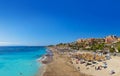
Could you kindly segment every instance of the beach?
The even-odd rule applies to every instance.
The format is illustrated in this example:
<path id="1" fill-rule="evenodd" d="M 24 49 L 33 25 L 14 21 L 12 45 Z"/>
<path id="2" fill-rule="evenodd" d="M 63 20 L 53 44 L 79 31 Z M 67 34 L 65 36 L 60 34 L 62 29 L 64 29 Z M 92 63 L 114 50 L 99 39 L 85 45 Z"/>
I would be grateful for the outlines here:
<path id="1" fill-rule="evenodd" d="M 39 70 L 39 72 L 34 76 L 43 76 L 44 72 L 45 74 L 46 68 L 46 64 L 42 64 L 42 65 Z"/>
<path id="2" fill-rule="evenodd" d="M 62 56 L 60 55 L 56 52 L 57 50 L 53 48 L 49 48 L 53 53 L 53 58 L 52 62 L 48 64 L 44 67 L 47 67 L 44 69 L 44 73 L 43 76 L 88 76 L 84 74 L 82 74 L 79 72 L 73 67 L 69 65 L 68 65 L 67 61 L 68 61 L 67 57 L 64 55 Z"/>
<path id="3" fill-rule="evenodd" d="M 120 65 L 119 66 L 120 62 L 120 57 L 116 56 L 111 56 L 111 59 L 110 60 L 100 61 L 102 62 L 97 62 L 97 64 L 93 64 L 88 66 L 87 67 L 85 63 L 83 64 L 79 63 L 81 62 L 76 59 L 72 59 L 73 64 L 76 69 L 79 67 L 80 67 L 80 72 L 84 73 L 88 75 L 97 76 L 120 76 L 120 67 L 119 69 Z M 106 68 L 102 68 L 98 70 L 95 69 L 95 67 L 99 66 L 103 66 L 104 64 L 105 61 L 107 63 L 107 67 Z M 87 52 L 77 52 L 78 54 L 85 53 Z M 113 69 L 115 73 L 113 74 L 111 74 L 111 72 Z M 76 63 L 77 60 L 77 65 Z"/>
<path id="4" fill-rule="evenodd" d="M 86 65 L 84 64 L 80 64 L 80 63 L 79 61 L 77 65 L 76 62 L 76 61 L 77 60 L 68 58 L 68 52 L 63 54 L 60 54 L 58 50 L 52 47 L 51 48 L 50 46 L 49 51 L 50 49 L 53 54 L 52 59 L 53 60 L 48 63 L 42 65 L 45 65 L 42 67 L 40 72 L 38 73 L 41 73 L 37 76 L 120 76 L 120 70 L 119 66 L 120 68 L 119 62 L 120 64 L 120 57 L 116 56 L 111 56 L 111 59 L 109 60 L 104 61 L 107 63 L 107 68 L 104 69 L 103 67 L 101 70 L 95 70 L 95 66 L 103 65 L 103 61 L 101 62 L 97 62 L 99 63 L 93 66 L 91 65 L 86 67 Z M 111 70 L 114 70 L 115 72 L 115 74 L 110 75 L 112 74 L 110 74 Z M 87 53 L 85 52 L 76 52 L 79 53 Z M 71 65 L 70 61 L 74 62 Z M 77 68 L 80 67 L 80 69 Z"/>
<path id="5" fill-rule="evenodd" d="M 40 62 L 41 66 L 38 73 L 37 72 L 36 76 L 43 76 L 43 75 L 46 71 L 46 69 L 47 65 L 53 61 L 53 54 L 51 50 L 47 49 L 46 52 L 48 52 L 39 59 L 37 60 Z"/>

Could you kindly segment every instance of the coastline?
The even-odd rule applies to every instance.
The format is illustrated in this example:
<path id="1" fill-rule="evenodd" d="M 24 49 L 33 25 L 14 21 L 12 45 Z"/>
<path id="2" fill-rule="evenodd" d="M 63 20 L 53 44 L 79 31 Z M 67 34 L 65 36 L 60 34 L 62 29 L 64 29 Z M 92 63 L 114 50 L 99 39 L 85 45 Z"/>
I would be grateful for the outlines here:
<path id="1" fill-rule="evenodd" d="M 42 64 L 42 65 L 39 70 L 37 74 L 37 75 L 34 76 L 43 76 L 44 72 L 45 74 L 46 68 L 46 64 Z"/>
<path id="2" fill-rule="evenodd" d="M 67 59 L 68 60 L 66 56 L 60 56 L 57 52 L 57 51 L 54 47 L 50 47 L 49 50 L 51 50 L 51 51 L 54 55 L 53 54 L 53 58 L 52 62 L 51 62 L 47 64 L 46 63 L 44 67 L 46 68 L 41 70 L 45 70 L 41 73 L 42 75 L 43 76 L 88 76 L 88 75 L 81 73 L 78 71 L 72 66 L 67 63 Z"/>
<path id="3" fill-rule="evenodd" d="M 41 63 L 41 66 L 37 74 L 35 75 L 38 76 L 43 76 L 46 71 L 47 66 L 51 61 L 52 63 L 53 55 L 53 54 L 51 50 L 47 47 L 47 51 L 46 49 L 47 53 L 46 54 L 42 56 L 43 57 L 37 60 Z"/>

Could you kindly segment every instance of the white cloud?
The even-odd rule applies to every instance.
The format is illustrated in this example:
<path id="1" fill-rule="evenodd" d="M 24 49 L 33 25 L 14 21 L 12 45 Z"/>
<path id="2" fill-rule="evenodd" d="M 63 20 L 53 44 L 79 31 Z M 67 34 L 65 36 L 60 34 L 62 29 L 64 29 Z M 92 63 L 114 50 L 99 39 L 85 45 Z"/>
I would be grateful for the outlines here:
<path id="1" fill-rule="evenodd" d="M 7 42 L 0 42 L 0 46 L 4 46 L 15 45 L 19 45 L 17 43 Z"/>

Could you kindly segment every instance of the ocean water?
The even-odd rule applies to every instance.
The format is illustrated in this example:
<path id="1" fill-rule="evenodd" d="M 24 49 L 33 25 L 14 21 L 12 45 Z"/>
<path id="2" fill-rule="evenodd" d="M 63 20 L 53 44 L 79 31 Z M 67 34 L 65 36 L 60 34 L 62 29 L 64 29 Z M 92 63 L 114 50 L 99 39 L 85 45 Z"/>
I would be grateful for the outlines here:
<path id="1" fill-rule="evenodd" d="M 0 47 L 0 76 L 35 76 L 36 74 L 39 70 L 39 68 L 43 65 L 39 64 L 41 63 L 36 60 L 41 57 L 45 54 L 46 54 L 46 49 L 45 47 L 31 46 L 32 47 L 28 46 L 30 47 L 26 46 L 21 46 L 17 47 L 19 46 L 8 47 L 4 46 L 6 47 Z"/>

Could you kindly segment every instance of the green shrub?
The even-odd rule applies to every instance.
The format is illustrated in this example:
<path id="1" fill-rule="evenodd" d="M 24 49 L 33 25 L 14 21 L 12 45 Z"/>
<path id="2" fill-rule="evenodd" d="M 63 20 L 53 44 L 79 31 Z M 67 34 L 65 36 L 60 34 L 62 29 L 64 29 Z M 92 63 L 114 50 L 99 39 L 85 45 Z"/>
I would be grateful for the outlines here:
<path id="1" fill-rule="evenodd" d="M 115 52 L 115 49 L 114 48 L 110 48 L 110 52 L 113 52 L 111 53 Z"/>
<path id="2" fill-rule="evenodd" d="M 120 53 L 120 46 L 117 47 L 117 48 Z"/>

